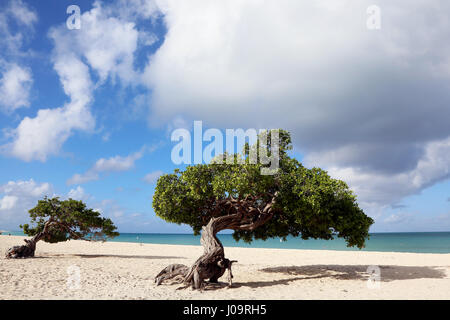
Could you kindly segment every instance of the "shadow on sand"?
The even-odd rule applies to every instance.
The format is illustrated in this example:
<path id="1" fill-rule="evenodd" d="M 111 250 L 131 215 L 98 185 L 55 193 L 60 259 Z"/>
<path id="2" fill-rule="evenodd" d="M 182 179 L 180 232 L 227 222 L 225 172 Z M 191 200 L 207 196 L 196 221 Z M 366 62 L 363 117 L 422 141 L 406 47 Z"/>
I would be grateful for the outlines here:
<path id="1" fill-rule="evenodd" d="M 309 265 L 305 266 L 284 266 L 261 269 L 261 271 L 271 273 L 281 273 L 289 275 L 301 275 L 304 279 L 329 277 L 340 280 L 367 280 L 369 276 L 369 265 Z M 439 270 L 439 267 L 417 266 L 407 266 L 385 265 L 380 265 L 380 280 L 386 282 L 397 280 L 432 278 L 436 279 L 441 278 L 445 278 L 446 274 L 444 270 Z"/>
<path id="2" fill-rule="evenodd" d="M 186 259 L 186 257 L 172 256 L 168 256 L 134 255 L 124 255 L 102 254 L 52 254 L 42 253 L 32 258 L 34 259 L 44 259 L 65 258 L 69 257 L 92 258 L 118 258 L 139 259 Z"/>
<path id="3" fill-rule="evenodd" d="M 288 278 L 268 281 L 242 282 L 233 282 L 233 288 L 246 287 L 256 288 L 272 286 L 283 284 L 286 285 L 294 281 L 325 278 L 330 278 L 340 280 L 358 280 L 367 281 L 369 278 L 368 265 L 309 265 L 305 266 L 284 266 L 265 268 L 259 271 L 270 273 L 279 273 L 289 276 Z M 387 282 L 397 280 L 422 279 L 439 279 L 446 278 L 446 272 L 438 267 L 414 266 L 396 266 L 384 265 L 380 267 L 380 281 Z M 226 283 L 221 283 L 214 285 L 208 285 L 206 290 L 213 290 L 225 287 Z"/>
<path id="4" fill-rule="evenodd" d="M 119 258 L 140 259 L 186 259 L 185 257 L 171 256 L 162 256 L 132 255 L 109 255 L 107 254 L 103 255 L 79 254 L 75 254 L 72 256 L 75 256 L 83 258 Z"/>

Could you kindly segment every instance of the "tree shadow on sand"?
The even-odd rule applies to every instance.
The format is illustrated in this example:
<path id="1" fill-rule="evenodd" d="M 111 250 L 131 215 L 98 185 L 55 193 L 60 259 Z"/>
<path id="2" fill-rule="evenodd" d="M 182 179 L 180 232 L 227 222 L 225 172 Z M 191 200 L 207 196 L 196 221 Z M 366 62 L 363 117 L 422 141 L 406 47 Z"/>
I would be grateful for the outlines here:
<path id="1" fill-rule="evenodd" d="M 305 266 L 284 266 L 265 268 L 259 271 L 270 273 L 280 273 L 291 277 L 269 281 L 241 282 L 233 282 L 233 288 L 244 287 L 248 287 L 255 288 L 273 286 L 282 284 L 285 285 L 295 281 L 315 279 L 326 278 L 330 278 L 340 280 L 358 280 L 367 281 L 370 275 L 368 271 L 369 265 L 309 265 Z M 412 266 L 403 266 L 383 265 L 378 267 L 380 268 L 380 281 L 384 282 L 388 282 L 396 280 L 425 279 L 442 279 L 447 277 L 446 272 L 438 267 Z"/>
<path id="2" fill-rule="evenodd" d="M 106 254 L 102 255 L 96 254 L 76 254 L 72 255 L 75 256 L 83 258 L 119 258 L 140 259 L 186 259 L 185 257 L 171 256 L 165 256 L 135 255 L 120 255 Z"/>
<path id="3" fill-rule="evenodd" d="M 259 271 L 270 273 L 280 273 L 291 277 L 280 279 L 276 279 L 268 281 L 242 282 L 233 282 L 231 289 L 242 287 L 259 288 L 280 285 L 287 285 L 292 282 L 296 281 L 325 278 L 330 278 L 340 280 L 356 280 L 367 281 L 370 275 L 368 271 L 369 265 L 309 265 L 305 266 L 283 266 L 260 269 Z M 447 277 L 445 270 L 440 270 L 441 267 L 411 266 L 403 266 L 384 265 L 378 266 L 380 269 L 380 281 L 384 282 L 388 282 L 396 280 L 425 279 L 442 279 Z M 227 288 L 229 283 L 220 281 L 217 283 L 205 283 L 204 291 L 212 291 Z M 179 285 L 181 281 L 172 281 L 169 285 Z"/>
<path id="4" fill-rule="evenodd" d="M 126 255 L 104 254 L 66 254 L 50 253 L 42 252 L 31 258 L 34 259 L 46 259 L 65 258 L 69 257 L 92 258 L 114 258 L 137 259 L 186 259 L 186 257 L 174 256 L 163 256 L 141 255 Z M 4 259 L 5 254 L 0 256 L 1 259 Z"/>
<path id="5" fill-rule="evenodd" d="M 140 255 L 125 255 L 103 254 L 56 254 L 54 253 L 50 254 L 43 253 L 32 258 L 34 259 L 44 259 L 65 258 L 69 257 L 92 258 L 115 258 L 138 259 L 186 259 L 186 257 L 172 256 L 162 256 Z"/>

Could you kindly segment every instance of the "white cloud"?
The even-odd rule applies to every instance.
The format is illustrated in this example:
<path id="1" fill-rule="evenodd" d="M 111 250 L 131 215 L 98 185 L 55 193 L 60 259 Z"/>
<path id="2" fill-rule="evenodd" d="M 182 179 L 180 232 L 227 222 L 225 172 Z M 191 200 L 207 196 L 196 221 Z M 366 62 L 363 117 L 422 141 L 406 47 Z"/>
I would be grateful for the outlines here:
<path id="1" fill-rule="evenodd" d="M 89 197 L 89 196 L 81 186 L 77 186 L 77 188 L 71 189 L 68 193 L 67 197 L 74 200 L 81 200 L 86 201 Z"/>
<path id="2" fill-rule="evenodd" d="M 117 12 L 110 13 L 102 7 L 100 2 L 95 2 L 93 9 L 82 14 L 82 28 L 76 32 L 72 46 L 79 50 L 80 54 L 86 58 L 89 64 L 98 74 L 102 82 L 110 75 L 114 77 L 118 76 L 123 80 L 127 82 L 131 81 L 134 77 L 134 71 L 133 66 L 134 56 L 138 43 L 138 33 L 133 22 L 127 21 L 116 18 Z"/>
<path id="3" fill-rule="evenodd" d="M 55 43 L 53 58 L 55 68 L 70 102 L 60 108 L 40 110 L 35 118 L 25 118 L 12 133 L 13 141 L 8 146 L 11 154 L 26 161 L 37 159 L 44 161 L 51 155 L 57 154 L 66 140 L 76 131 L 88 131 L 94 129 L 95 121 L 90 110 L 94 88 L 110 79 L 126 85 L 144 83 L 152 94 L 143 93 L 135 98 L 133 114 L 141 116 L 146 104 L 151 105 L 153 124 L 185 125 L 199 119 L 212 127 L 281 127 L 292 131 L 294 143 L 305 156 L 304 164 L 326 167 L 333 176 L 347 180 L 367 209 L 378 212 L 380 207 L 396 204 L 403 198 L 449 177 L 449 117 L 450 45 L 447 13 L 450 9 L 449 1 L 410 0 L 407 5 L 385 0 L 378 3 L 382 10 L 382 25 L 379 31 L 366 30 L 368 0 L 333 2 L 323 0 L 304 2 L 287 0 L 259 2 L 234 0 L 226 1 L 177 1 L 173 0 L 141 1 L 121 1 L 103 6 L 95 2 L 93 9 L 83 13 L 82 29 L 70 33 L 64 26 L 54 29 L 50 34 Z M 162 11 L 167 34 L 161 47 L 151 56 L 143 74 L 134 67 L 134 57 L 140 46 L 151 45 L 155 38 L 138 24 L 139 19 L 152 19 L 159 14 L 158 10 Z M 99 179 L 101 172 L 130 170 L 135 160 L 118 156 L 100 160 L 86 173 L 74 175 L 67 183 L 80 183 Z M 22 39 L 4 28 L 5 15 L 0 15 L 0 30 L 6 30 L 12 47 L 22 44 Z M 90 72 L 100 80 L 96 85 L 90 77 Z"/>
<path id="4" fill-rule="evenodd" d="M 294 142 L 309 164 L 326 167 L 335 176 L 344 178 L 357 192 L 358 197 L 368 206 L 394 204 L 400 199 L 448 177 L 448 148 L 450 108 L 450 49 L 448 19 L 450 3 L 443 1 L 412 0 L 406 4 L 383 0 L 376 3 L 382 8 L 382 25 L 379 31 L 368 30 L 366 9 L 374 3 L 367 1 L 292 1 L 288 0 L 259 2 L 247 1 L 192 1 L 157 1 L 163 13 L 167 32 L 163 44 L 151 58 L 142 77 L 144 82 L 153 91 L 151 104 L 153 124 L 170 123 L 173 119 L 202 120 L 210 127 L 285 128 L 292 132 Z"/>
<path id="5" fill-rule="evenodd" d="M 143 31 L 139 33 L 139 42 L 140 42 L 145 46 L 150 46 L 154 44 L 158 39 L 158 38 L 155 34 Z"/>
<path id="6" fill-rule="evenodd" d="M 3 210 L 9 210 L 15 207 L 16 204 L 19 197 L 7 195 L 0 199 L 0 211 Z"/>
<path id="7" fill-rule="evenodd" d="M 51 185 L 48 183 L 37 183 L 32 179 L 26 181 L 21 180 L 17 181 L 10 181 L 5 184 L 0 186 L 0 192 L 8 195 L 12 195 L 30 197 L 39 197 L 43 196 L 47 194 L 51 191 Z"/>
<path id="8" fill-rule="evenodd" d="M 2 55 L 0 58 L 0 111 L 6 113 L 10 113 L 21 107 L 29 107 L 30 103 L 30 90 L 33 82 L 31 70 L 27 67 L 21 66 L 19 62 L 22 57 L 29 54 L 23 47 L 29 34 L 33 33 L 34 25 L 38 19 L 36 13 L 26 4 L 20 0 L 16 1 L 11 1 L 0 10 L 0 39 L 1 37 L 0 48 Z M 11 25 L 17 25 L 12 29 Z"/>
<path id="9" fill-rule="evenodd" d="M 9 13 L 13 15 L 16 19 L 19 22 L 24 25 L 29 27 L 36 23 L 38 19 L 37 14 L 26 5 L 23 1 L 20 0 L 10 1 Z"/>
<path id="10" fill-rule="evenodd" d="M 99 179 L 99 177 L 98 173 L 90 171 L 88 171 L 82 174 L 74 174 L 69 180 L 68 178 L 67 184 L 70 185 L 79 184 L 83 184 L 91 181 L 95 181 Z"/>
<path id="11" fill-rule="evenodd" d="M 93 168 L 94 171 L 99 172 L 127 171 L 134 167 L 135 161 L 139 159 L 143 156 L 143 149 L 139 151 L 125 157 L 119 156 L 115 156 L 107 159 L 103 158 L 97 160 Z"/>
<path id="12" fill-rule="evenodd" d="M 102 7 L 101 2 L 95 2 L 92 9 L 83 13 L 81 17 L 82 23 L 82 28 L 73 32 L 67 29 L 65 24 L 50 30 L 49 35 L 54 43 L 52 58 L 53 63 L 66 95 L 70 97 L 70 101 L 61 107 L 50 109 L 40 109 L 35 118 L 25 117 L 16 129 L 11 130 L 12 141 L 3 147 L 9 154 L 25 161 L 39 160 L 45 162 L 49 156 L 57 155 L 67 139 L 76 131 L 93 131 L 95 127 L 95 120 L 90 109 L 93 99 L 93 92 L 96 87 L 104 82 L 109 78 L 114 82 L 118 77 L 125 85 L 133 84 L 136 79 L 136 73 L 133 65 L 135 52 L 138 46 L 139 33 L 134 23 L 130 21 L 131 17 L 123 14 L 124 5 L 129 3 L 123 1 L 118 4 Z M 149 16 L 151 9 L 144 3 L 134 3 L 132 11 L 126 11 L 136 15 L 139 8 L 145 9 L 140 15 Z M 94 85 L 90 75 L 90 68 L 99 78 L 99 83 Z M 27 21 L 26 13 L 20 13 L 23 21 Z"/>
<path id="13" fill-rule="evenodd" d="M 52 187 L 49 183 L 38 183 L 31 179 L 27 180 L 10 181 L 0 186 L 0 196 L 4 195 L 0 199 L 0 227 L 8 229 L 17 230 L 19 225 L 29 221 L 28 210 L 35 206 L 38 200 L 42 199 L 45 196 L 50 196 L 53 194 Z"/>
<path id="14" fill-rule="evenodd" d="M 94 121 L 90 112 L 86 107 L 78 103 L 74 103 L 61 108 L 51 109 L 41 109 L 35 118 L 25 117 L 19 125 L 13 132 L 14 140 L 8 147 L 10 154 L 24 161 L 39 160 L 45 162 L 49 156 L 58 154 L 61 147 L 75 129 L 92 129 Z"/>
<path id="15" fill-rule="evenodd" d="M 4 112 L 8 113 L 22 107 L 28 107 L 30 104 L 29 97 L 29 93 L 33 81 L 31 73 L 29 69 L 21 67 L 13 62 L 7 68 L 0 79 L 0 106 Z"/>
<path id="16" fill-rule="evenodd" d="M 163 174 L 163 172 L 159 170 L 147 174 L 143 179 L 146 182 L 150 184 L 152 184 L 156 183 L 157 179 Z"/>
<path id="17" fill-rule="evenodd" d="M 143 155 L 146 148 L 144 147 L 139 151 L 131 154 L 125 157 L 121 156 L 116 156 L 108 158 L 102 158 L 96 161 L 96 163 L 88 170 L 82 174 L 76 174 L 71 177 L 67 182 L 68 185 L 76 184 L 80 184 L 100 179 L 99 173 L 106 172 L 114 172 L 127 171 L 133 168 L 136 160 L 140 159 Z"/>
<path id="18" fill-rule="evenodd" d="M 304 159 L 305 164 L 310 166 L 315 165 L 321 165 L 329 167 L 329 173 L 334 177 L 347 181 L 358 196 L 358 199 L 366 205 L 378 205 L 385 206 L 398 203 L 402 198 L 412 194 L 417 194 L 422 190 L 438 182 L 448 179 L 450 176 L 450 143 L 450 137 L 443 140 L 432 142 L 426 144 L 424 154 L 418 162 L 415 167 L 410 170 L 398 173 L 368 172 L 360 169 L 349 167 L 341 167 L 333 166 L 334 158 L 328 157 L 326 153 L 322 154 L 314 154 L 312 157 L 308 156 Z"/>
<path id="19" fill-rule="evenodd" d="M 26 54 L 21 49 L 27 36 L 34 31 L 34 24 L 38 21 L 38 17 L 35 11 L 22 1 L 20 0 L 11 0 L 5 7 L 1 8 L 0 15 L 0 35 L 2 39 L 0 46 L 5 51 L 1 52 L 6 55 L 10 54 L 14 57 L 22 56 Z M 13 31 L 11 29 L 12 22 L 16 23 L 19 27 Z"/>
<path id="20" fill-rule="evenodd" d="M 25 117 L 20 123 L 17 128 L 12 131 L 13 141 L 7 147 L 10 154 L 24 161 L 39 160 L 45 162 L 48 156 L 57 154 L 65 141 L 72 135 L 74 130 L 82 130 L 86 131 L 93 130 L 95 125 L 95 121 L 89 109 L 89 104 L 92 99 L 92 82 L 90 78 L 88 67 L 77 57 L 73 54 L 65 34 L 61 29 L 55 29 L 51 34 L 56 46 L 53 58 L 55 70 L 58 74 L 65 93 L 70 97 L 70 102 L 66 103 L 63 107 L 52 109 L 40 109 L 35 118 Z"/>

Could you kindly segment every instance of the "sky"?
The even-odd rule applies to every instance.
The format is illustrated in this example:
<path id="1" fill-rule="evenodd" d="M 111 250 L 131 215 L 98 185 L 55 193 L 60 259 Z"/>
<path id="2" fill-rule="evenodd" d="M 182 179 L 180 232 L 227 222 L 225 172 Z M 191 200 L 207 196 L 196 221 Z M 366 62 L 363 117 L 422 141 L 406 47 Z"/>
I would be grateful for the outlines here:
<path id="1" fill-rule="evenodd" d="M 294 146 L 292 154 L 306 166 L 325 168 L 332 177 L 345 180 L 357 196 L 359 205 L 376 221 L 370 232 L 450 231 L 450 16 L 450 2 L 443 0 L 356 1 L 240 0 L 165 0 L 67 1 L 63 0 L 17 1 L 0 0 L 0 230 L 15 230 L 28 221 L 28 212 L 44 195 L 81 200 L 113 220 L 121 232 L 190 233 L 190 227 L 166 223 L 155 215 L 151 205 L 157 177 L 185 166 L 173 164 L 171 133 L 178 128 L 192 130 L 194 121 L 202 121 L 203 127 L 220 129 L 283 128 L 291 132 Z"/>

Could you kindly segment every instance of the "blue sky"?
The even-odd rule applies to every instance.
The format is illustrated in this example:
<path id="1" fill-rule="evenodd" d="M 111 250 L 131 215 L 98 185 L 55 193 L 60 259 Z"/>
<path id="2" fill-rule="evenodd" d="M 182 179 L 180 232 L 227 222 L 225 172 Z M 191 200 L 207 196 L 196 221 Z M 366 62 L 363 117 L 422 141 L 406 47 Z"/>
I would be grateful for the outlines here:
<path id="1" fill-rule="evenodd" d="M 205 128 L 286 128 L 293 133 L 294 155 L 308 167 L 319 166 L 327 169 L 332 176 L 345 180 L 355 190 L 362 208 L 377 221 L 370 231 L 450 231 L 450 125 L 450 57 L 448 19 L 440 8 L 420 1 L 393 4 L 387 1 L 377 1 L 381 14 L 381 28 L 373 31 L 367 27 L 369 1 L 347 2 L 332 5 L 326 2 L 268 1 L 265 5 L 238 1 L 96 1 L 3 1 L 0 6 L 0 229 L 17 230 L 19 224 L 27 221 L 27 210 L 45 195 L 78 198 L 113 219 L 121 232 L 191 232 L 188 227 L 169 224 L 156 217 L 151 206 L 156 178 L 177 168 L 171 161 L 171 132 L 179 127 L 191 130 L 194 120 L 202 120 Z M 81 28 L 72 30 L 67 27 L 67 7 L 75 3 L 81 10 Z M 430 1 L 445 8 L 448 2 Z"/>

